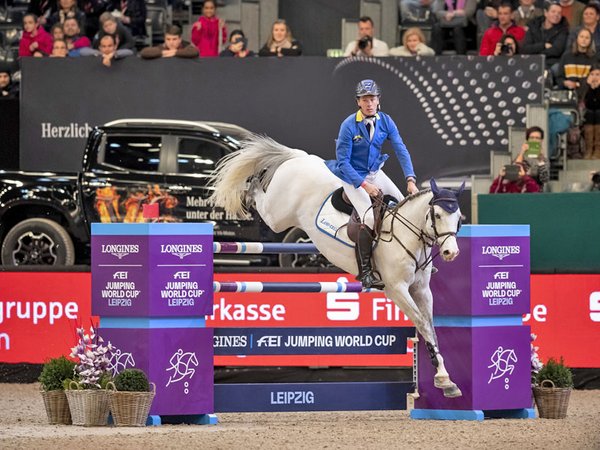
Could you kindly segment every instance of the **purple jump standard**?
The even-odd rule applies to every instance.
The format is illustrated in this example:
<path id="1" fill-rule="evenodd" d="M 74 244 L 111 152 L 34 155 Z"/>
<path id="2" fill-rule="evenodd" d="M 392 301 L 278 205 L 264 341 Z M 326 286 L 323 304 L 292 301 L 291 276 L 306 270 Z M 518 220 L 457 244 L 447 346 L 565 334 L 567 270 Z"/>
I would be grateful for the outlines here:
<path id="1" fill-rule="evenodd" d="M 431 283 L 434 299 L 434 321 L 440 349 L 447 369 L 452 379 L 462 391 L 462 397 L 445 398 L 442 391 L 433 386 L 434 370 L 424 340 L 421 336 L 417 345 L 417 392 L 411 417 L 417 419 L 480 420 L 489 417 L 535 418 L 532 402 L 530 349 L 530 327 L 522 324 L 522 315 L 530 311 L 530 272 L 529 225 L 474 225 L 462 227 L 458 237 L 460 255 L 454 262 L 437 264 L 439 272 L 432 277 Z"/>
<path id="2" fill-rule="evenodd" d="M 205 328 L 205 316 L 213 313 L 213 230 L 210 224 L 180 224 L 142 223 L 138 224 L 92 224 L 92 314 L 100 316 L 100 335 L 115 347 L 110 359 L 113 376 L 127 368 L 138 368 L 145 371 L 150 381 L 156 383 L 156 394 L 147 424 L 175 423 L 215 424 L 214 403 L 213 328 Z"/>

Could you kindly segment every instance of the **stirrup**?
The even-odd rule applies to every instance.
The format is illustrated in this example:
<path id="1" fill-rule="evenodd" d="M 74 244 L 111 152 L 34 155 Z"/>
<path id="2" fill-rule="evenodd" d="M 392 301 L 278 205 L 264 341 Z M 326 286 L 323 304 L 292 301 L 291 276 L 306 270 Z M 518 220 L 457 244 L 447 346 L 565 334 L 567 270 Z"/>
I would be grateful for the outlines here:
<path id="1" fill-rule="evenodd" d="M 358 276 L 356 279 L 362 283 L 364 289 L 376 289 L 383 290 L 385 287 L 385 283 L 381 280 L 375 277 L 374 277 L 372 273 L 368 272 Z"/>

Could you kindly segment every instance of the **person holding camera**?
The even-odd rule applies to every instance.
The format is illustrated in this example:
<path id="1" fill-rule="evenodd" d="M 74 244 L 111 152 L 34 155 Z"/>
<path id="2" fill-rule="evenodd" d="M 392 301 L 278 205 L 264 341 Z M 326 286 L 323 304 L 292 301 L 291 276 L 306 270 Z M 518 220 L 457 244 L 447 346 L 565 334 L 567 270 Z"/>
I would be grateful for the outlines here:
<path id="1" fill-rule="evenodd" d="M 519 53 L 519 45 L 516 39 L 512 35 L 508 34 L 503 36 L 501 40 L 496 44 L 494 51 L 494 56 L 513 56 Z"/>
<path id="2" fill-rule="evenodd" d="M 418 192 L 415 175 L 410 155 L 392 118 L 380 110 L 380 88 L 373 80 L 366 79 L 359 82 L 355 91 L 355 96 L 359 110 L 346 118 L 341 125 L 336 144 L 336 160 L 326 161 L 328 168 L 341 180 L 344 191 L 358 214 L 361 221 L 356 247 L 356 255 L 359 271 L 357 278 L 365 288 L 384 288 L 383 282 L 374 276 L 371 263 L 372 247 L 374 236 L 374 216 L 371 198 L 381 194 L 393 196 L 398 201 L 404 198 L 397 186 L 393 183 L 381 169 L 389 156 L 380 151 L 386 139 L 390 141 L 406 178 L 407 189 L 410 194 Z"/>
<path id="3" fill-rule="evenodd" d="M 231 57 L 242 58 L 255 56 L 254 52 L 248 49 L 247 46 L 248 42 L 243 31 L 238 29 L 231 32 L 229 39 L 229 44 L 227 48 L 222 51 L 219 55 L 221 57 Z"/>
<path id="4" fill-rule="evenodd" d="M 499 44 L 505 35 L 510 35 L 517 41 L 522 41 L 525 36 L 525 29 L 516 25 L 512 19 L 513 8 L 511 4 L 507 3 L 503 3 L 497 9 L 497 23 L 493 23 L 485 32 L 483 36 L 480 48 L 480 56 L 503 55 L 513 56 L 516 53 L 517 45 L 511 47 L 508 43 Z M 500 46 L 505 45 L 505 47 Z"/>
<path id="5" fill-rule="evenodd" d="M 540 188 L 536 181 L 529 175 L 530 165 L 526 160 L 519 162 L 515 162 L 511 165 L 505 165 L 500 171 L 499 176 L 495 179 L 490 187 L 489 192 L 491 194 L 516 193 L 536 193 L 540 192 Z"/>
<path id="6" fill-rule="evenodd" d="M 358 39 L 349 42 L 345 50 L 344 55 L 345 57 L 354 56 L 365 56 L 382 57 L 389 56 L 389 47 L 384 41 L 374 38 L 374 27 L 372 19 L 368 16 L 364 16 L 359 19 L 358 26 Z"/>

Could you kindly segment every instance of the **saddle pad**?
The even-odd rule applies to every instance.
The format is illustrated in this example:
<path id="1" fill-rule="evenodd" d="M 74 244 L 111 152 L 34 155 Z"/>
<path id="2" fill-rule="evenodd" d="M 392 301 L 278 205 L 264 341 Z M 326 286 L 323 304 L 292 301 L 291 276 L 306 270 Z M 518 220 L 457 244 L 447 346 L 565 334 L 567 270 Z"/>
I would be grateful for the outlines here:
<path id="1" fill-rule="evenodd" d="M 315 225 L 320 231 L 346 246 L 354 248 L 354 243 L 348 238 L 347 231 L 347 224 L 349 219 L 348 215 L 341 212 L 334 208 L 331 201 L 332 193 L 327 196 L 320 209 L 319 209 L 315 218 Z"/>

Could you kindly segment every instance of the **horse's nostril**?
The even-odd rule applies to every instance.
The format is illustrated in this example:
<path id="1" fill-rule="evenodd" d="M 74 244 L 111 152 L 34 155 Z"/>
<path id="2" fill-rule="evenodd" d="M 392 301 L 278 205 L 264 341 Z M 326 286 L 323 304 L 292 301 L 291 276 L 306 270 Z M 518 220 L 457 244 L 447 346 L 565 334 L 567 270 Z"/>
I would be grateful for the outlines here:
<path id="1" fill-rule="evenodd" d="M 447 256 L 450 255 L 451 252 L 449 250 L 445 250 L 443 253 L 443 255 Z"/>

